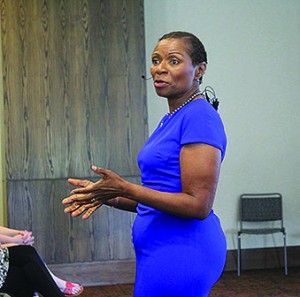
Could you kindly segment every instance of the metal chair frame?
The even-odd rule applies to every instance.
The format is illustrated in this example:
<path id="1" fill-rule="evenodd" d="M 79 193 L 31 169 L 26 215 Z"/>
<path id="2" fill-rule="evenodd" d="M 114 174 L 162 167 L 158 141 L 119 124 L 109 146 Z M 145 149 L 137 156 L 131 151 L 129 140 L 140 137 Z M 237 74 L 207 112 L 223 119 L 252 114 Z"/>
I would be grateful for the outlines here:
<path id="1" fill-rule="evenodd" d="M 285 228 L 283 223 L 282 204 L 282 195 L 279 193 L 266 193 L 254 194 L 242 194 L 240 197 L 240 229 L 237 235 L 238 241 L 237 258 L 238 262 L 237 273 L 240 277 L 241 269 L 241 235 L 244 234 L 261 235 L 278 233 L 282 233 L 283 237 L 284 263 L 284 274 L 288 276 L 287 256 L 286 237 L 286 233 Z M 245 223 L 254 222 L 274 222 L 276 221 L 281 223 L 277 228 L 269 227 L 259 228 L 257 227 L 253 228 L 248 226 L 245 229 Z"/>

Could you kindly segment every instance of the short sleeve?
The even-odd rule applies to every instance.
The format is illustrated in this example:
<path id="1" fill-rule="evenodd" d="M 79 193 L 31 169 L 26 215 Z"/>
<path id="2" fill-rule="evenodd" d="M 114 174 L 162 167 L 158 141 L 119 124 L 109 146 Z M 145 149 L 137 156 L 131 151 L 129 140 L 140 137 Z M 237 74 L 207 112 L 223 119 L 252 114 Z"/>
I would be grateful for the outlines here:
<path id="1" fill-rule="evenodd" d="M 196 143 L 204 143 L 215 147 L 221 150 L 222 157 L 223 161 L 226 151 L 227 141 L 224 126 L 220 117 L 218 113 L 207 101 L 203 100 L 197 100 L 193 102 L 196 103 L 189 106 L 189 110 L 185 113 L 182 120 L 181 131 L 181 145 Z"/>

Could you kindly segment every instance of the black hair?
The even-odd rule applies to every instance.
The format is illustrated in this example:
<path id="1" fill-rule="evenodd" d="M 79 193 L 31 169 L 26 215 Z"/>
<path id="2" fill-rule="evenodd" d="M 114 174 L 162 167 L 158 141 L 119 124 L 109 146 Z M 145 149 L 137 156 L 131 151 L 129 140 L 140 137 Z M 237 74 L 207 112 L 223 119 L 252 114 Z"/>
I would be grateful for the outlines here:
<path id="1" fill-rule="evenodd" d="M 160 41 L 166 39 L 172 38 L 177 39 L 184 39 L 188 42 L 186 43 L 188 54 L 190 55 L 192 62 L 193 66 L 198 65 L 204 62 L 207 63 L 207 54 L 203 44 L 194 34 L 188 32 L 180 31 L 176 31 L 165 34 L 158 40 Z"/>

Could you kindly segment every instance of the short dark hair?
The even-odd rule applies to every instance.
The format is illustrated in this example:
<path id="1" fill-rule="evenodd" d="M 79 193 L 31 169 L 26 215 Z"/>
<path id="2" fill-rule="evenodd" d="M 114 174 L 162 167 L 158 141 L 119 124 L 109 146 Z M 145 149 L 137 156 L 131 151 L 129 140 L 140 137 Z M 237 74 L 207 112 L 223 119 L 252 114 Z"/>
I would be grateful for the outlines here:
<path id="1" fill-rule="evenodd" d="M 160 41 L 166 39 L 172 38 L 177 39 L 185 39 L 187 42 L 187 48 L 188 54 L 189 54 L 192 61 L 193 65 L 198 65 L 204 62 L 207 63 L 207 54 L 203 44 L 202 43 L 194 34 L 188 32 L 180 31 L 175 31 L 163 35 L 159 40 Z"/>

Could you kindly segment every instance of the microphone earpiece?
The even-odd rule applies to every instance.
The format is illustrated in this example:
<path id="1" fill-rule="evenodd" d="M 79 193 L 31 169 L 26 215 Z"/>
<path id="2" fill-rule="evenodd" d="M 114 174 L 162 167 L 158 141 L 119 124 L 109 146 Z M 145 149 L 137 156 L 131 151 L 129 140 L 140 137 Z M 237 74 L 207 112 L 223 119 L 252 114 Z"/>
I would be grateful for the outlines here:
<path id="1" fill-rule="evenodd" d="M 145 77 L 147 76 L 143 75 L 140 77 L 145 80 L 149 80 L 153 78 L 151 77 L 147 78 Z"/>

